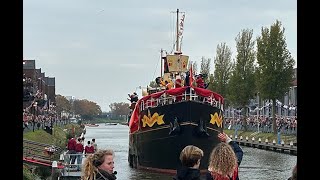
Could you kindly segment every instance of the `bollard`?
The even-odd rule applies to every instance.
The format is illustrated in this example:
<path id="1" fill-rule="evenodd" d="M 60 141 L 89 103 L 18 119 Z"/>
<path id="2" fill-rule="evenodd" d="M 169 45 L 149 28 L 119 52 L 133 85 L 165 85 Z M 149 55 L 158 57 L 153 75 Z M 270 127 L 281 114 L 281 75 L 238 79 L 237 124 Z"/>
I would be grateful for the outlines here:
<path id="1" fill-rule="evenodd" d="M 261 138 L 259 138 L 258 141 L 258 146 L 257 146 L 260 150 L 262 146 L 261 143 Z"/>
<path id="2" fill-rule="evenodd" d="M 273 148 L 274 151 L 278 150 L 277 149 L 276 144 L 276 140 L 274 138 L 272 143 L 274 147 Z"/>
<path id="3" fill-rule="evenodd" d="M 241 135 L 240 138 L 241 142 L 243 139 L 243 137 Z"/>
<path id="4" fill-rule="evenodd" d="M 64 154 L 60 154 L 59 160 L 62 161 L 64 161 Z"/>
<path id="5" fill-rule="evenodd" d="M 58 164 L 57 161 L 52 161 L 52 170 L 51 174 L 52 180 L 55 180 L 59 178 L 57 177 L 58 175 L 56 171 L 57 171 Z"/>
<path id="6" fill-rule="evenodd" d="M 252 141 L 251 146 L 254 147 L 255 147 L 254 140 L 255 142 L 255 138 L 253 137 L 252 136 Z"/>
<path id="7" fill-rule="evenodd" d="M 228 136 L 231 137 L 229 138 L 233 140 L 233 136 L 232 135 Z"/>
<path id="8" fill-rule="evenodd" d="M 290 147 L 293 147 L 293 141 L 290 141 Z"/>
<path id="9" fill-rule="evenodd" d="M 246 136 L 246 141 L 248 141 L 248 136 Z"/>
<path id="10" fill-rule="evenodd" d="M 284 146 L 285 143 L 283 139 L 281 142 L 282 147 L 283 146 Z"/>
<path id="11" fill-rule="evenodd" d="M 269 146 L 266 145 L 265 148 L 267 151 L 269 148 Z M 268 139 L 265 139 L 265 143 L 268 144 Z"/>
<path id="12" fill-rule="evenodd" d="M 238 137 L 236 136 L 238 135 L 235 135 L 235 139 L 236 141 Z"/>

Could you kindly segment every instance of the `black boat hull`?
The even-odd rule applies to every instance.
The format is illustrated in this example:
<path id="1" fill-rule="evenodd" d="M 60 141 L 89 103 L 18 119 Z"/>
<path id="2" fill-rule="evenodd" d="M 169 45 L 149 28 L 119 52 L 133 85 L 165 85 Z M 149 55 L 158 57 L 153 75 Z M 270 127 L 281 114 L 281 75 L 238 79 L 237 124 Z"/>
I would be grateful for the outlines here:
<path id="1" fill-rule="evenodd" d="M 219 142 L 217 134 L 222 131 L 222 112 L 216 107 L 201 102 L 191 101 L 185 101 L 183 102 L 175 103 L 148 109 L 141 112 L 140 119 L 139 130 L 129 135 L 129 164 L 133 167 L 147 169 L 162 172 L 175 173 L 176 168 L 180 166 L 180 162 L 179 158 L 181 150 L 188 145 L 195 145 L 204 151 L 204 156 L 201 161 L 200 167 L 201 171 L 207 169 L 209 157 L 212 150 Z M 150 120 L 154 115 L 162 118 L 153 118 L 154 121 Z"/>

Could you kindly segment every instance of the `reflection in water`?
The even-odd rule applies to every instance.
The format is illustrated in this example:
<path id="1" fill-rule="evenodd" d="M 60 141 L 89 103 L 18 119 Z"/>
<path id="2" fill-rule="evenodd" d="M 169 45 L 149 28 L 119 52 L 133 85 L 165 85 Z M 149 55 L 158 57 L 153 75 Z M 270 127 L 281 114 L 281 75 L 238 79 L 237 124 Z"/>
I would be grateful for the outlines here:
<path id="1" fill-rule="evenodd" d="M 159 174 L 131 168 L 129 166 L 127 158 L 128 154 L 128 133 L 129 131 L 128 126 L 122 125 L 109 125 L 101 124 L 97 127 L 86 127 L 87 130 L 85 136 L 86 140 L 90 140 L 95 137 L 99 149 L 112 148 L 115 152 L 115 166 L 114 170 L 118 172 L 117 177 L 118 180 L 172 180 L 172 175 Z M 281 180 L 289 178 L 292 170 L 297 160 L 297 156 L 287 154 L 283 154 L 271 151 L 268 151 L 241 146 L 244 152 L 243 160 L 239 168 L 239 178 L 242 180 Z"/>

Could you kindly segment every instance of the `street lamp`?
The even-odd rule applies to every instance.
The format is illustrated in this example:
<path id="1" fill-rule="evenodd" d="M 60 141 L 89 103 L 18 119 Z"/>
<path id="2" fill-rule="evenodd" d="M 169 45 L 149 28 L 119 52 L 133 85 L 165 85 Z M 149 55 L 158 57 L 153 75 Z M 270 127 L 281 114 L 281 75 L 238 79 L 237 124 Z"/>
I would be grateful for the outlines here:
<path id="1" fill-rule="evenodd" d="M 33 104 L 33 111 L 34 109 L 33 113 L 34 117 L 33 115 L 33 133 L 34 131 L 35 122 L 36 114 L 37 107 L 37 103 L 36 100 Z"/>

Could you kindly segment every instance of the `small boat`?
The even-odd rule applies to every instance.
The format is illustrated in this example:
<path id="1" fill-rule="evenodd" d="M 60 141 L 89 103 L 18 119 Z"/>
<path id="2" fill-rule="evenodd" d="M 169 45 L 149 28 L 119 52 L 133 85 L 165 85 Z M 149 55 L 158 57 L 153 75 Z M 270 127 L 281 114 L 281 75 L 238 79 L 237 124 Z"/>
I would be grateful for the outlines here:
<path id="1" fill-rule="evenodd" d="M 105 125 L 117 125 L 119 123 L 105 123 Z"/>
<path id="2" fill-rule="evenodd" d="M 176 75 L 180 75 L 189 74 L 189 79 L 186 75 L 184 81 L 190 81 L 180 86 L 174 85 L 171 89 L 159 86 L 154 88 L 147 88 L 147 94 L 140 99 L 131 106 L 132 110 L 129 115 L 129 145 L 128 160 L 130 167 L 163 173 L 174 174 L 180 163 L 179 156 L 182 149 L 188 145 L 195 145 L 203 150 L 204 156 L 201 161 L 200 168 L 201 172 L 207 171 L 208 166 L 208 162 L 210 154 L 213 148 L 220 142 L 217 136 L 223 129 L 222 125 L 223 117 L 223 105 L 224 101 L 223 97 L 219 94 L 203 87 L 193 86 L 193 80 L 192 64 L 187 67 L 189 56 L 183 55 L 179 46 L 179 33 L 177 36 L 176 53 L 163 56 L 161 53 L 161 70 L 166 70 L 156 81 L 161 79 L 165 80 Z M 177 9 L 177 32 L 181 32 L 179 25 L 183 24 L 184 15 L 179 24 L 179 9 Z"/>
<path id="3" fill-rule="evenodd" d="M 98 127 L 100 125 L 96 124 L 85 124 L 86 126 L 91 127 Z"/>

